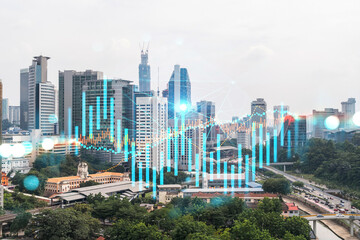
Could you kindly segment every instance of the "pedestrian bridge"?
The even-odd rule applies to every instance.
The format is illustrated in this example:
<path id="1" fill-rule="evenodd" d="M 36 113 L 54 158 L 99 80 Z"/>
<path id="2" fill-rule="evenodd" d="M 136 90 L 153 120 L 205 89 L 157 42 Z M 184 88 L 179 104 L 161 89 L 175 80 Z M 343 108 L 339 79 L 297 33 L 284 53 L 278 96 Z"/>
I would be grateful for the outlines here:
<path id="1" fill-rule="evenodd" d="M 309 215 L 301 216 L 301 218 L 304 218 L 308 220 L 309 221 L 313 221 L 313 230 L 316 236 L 316 221 L 327 220 L 349 220 L 350 222 L 350 232 L 351 236 L 354 236 L 354 220 L 360 220 L 360 214 L 318 214 L 316 215 Z"/>

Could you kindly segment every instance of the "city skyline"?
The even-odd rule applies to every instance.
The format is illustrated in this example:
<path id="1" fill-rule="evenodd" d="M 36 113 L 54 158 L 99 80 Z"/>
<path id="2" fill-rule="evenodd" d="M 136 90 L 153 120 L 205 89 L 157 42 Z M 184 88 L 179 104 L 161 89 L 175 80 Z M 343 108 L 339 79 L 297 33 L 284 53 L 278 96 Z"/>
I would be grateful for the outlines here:
<path id="1" fill-rule="evenodd" d="M 283 103 L 299 114 L 310 114 L 313 109 L 319 110 L 328 107 L 341 109 L 340 103 L 351 97 L 359 98 L 358 94 L 360 71 L 357 67 L 360 63 L 358 44 L 351 44 L 360 40 L 360 33 L 351 31 L 360 20 L 357 15 L 360 5 L 354 1 L 337 6 L 336 1 L 319 2 L 309 10 L 310 2 L 295 4 L 291 8 L 284 2 L 272 5 L 264 2 L 254 3 L 238 3 L 233 1 L 220 5 L 210 2 L 204 14 L 199 11 L 202 7 L 199 2 L 187 10 L 187 18 L 177 19 L 178 13 L 169 14 L 175 9 L 181 12 L 187 4 L 157 2 L 149 3 L 107 3 L 95 0 L 86 2 L 88 11 L 97 15 L 89 22 L 78 21 L 78 17 L 84 16 L 79 9 L 84 2 L 71 3 L 72 8 L 68 9 L 70 2 L 43 6 L 41 1 L 36 1 L 32 4 L 19 1 L 7 3 L 0 11 L 0 25 L 9 36 L 0 40 L 0 49 L 4 56 L 0 61 L 3 68 L 0 73 L 5 89 L 4 98 L 9 98 L 10 105 L 19 105 L 20 69 L 28 65 L 28 59 L 41 54 L 51 57 L 48 73 L 50 81 L 57 86 L 58 72 L 69 69 L 80 71 L 90 69 L 103 72 L 109 78 L 119 78 L 126 79 L 138 84 L 138 65 L 140 61 L 140 50 L 139 43 L 150 42 L 149 51 L 149 63 L 151 67 L 152 83 L 152 90 L 157 90 L 158 67 L 160 71 L 160 90 L 165 89 L 174 65 L 179 64 L 189 70 L 191 77 L 193 103 L 203 100 L 216 102 L 217 119 L 228 120 L 234 115 L 241 116 L 250 112 L 249 102 L 257 98 L 264 98 L 269 107 Z M 67 8 L 67 17 L 61 24 L 57 22 L 53 12 Z M 58 38 L 59 34 L 50 34 L 57 30 L 68 30 L 71 34 L 67 37 Z M 268 14 L 272 8 L 279 8 L 279 18 Z M 218 11 L 220 17 L 227 12 L 227 18 L 213 18 Z M 150 14 L 161 6 L 156 17 Z M 41 16 L 36 16 L 37 9 L 44 10 Z M 105 15 L 113 15 L 111 22 Z M 114 10 L 122 13 L 115 16 Z M 135 18 L 148 21 L 135 21 Z M 50 33 L 41 38 L 44 32 Z M 288 11 L 281 11 L 285 6 Z M 126 14 L 135 12 L 134 16 Z"/>

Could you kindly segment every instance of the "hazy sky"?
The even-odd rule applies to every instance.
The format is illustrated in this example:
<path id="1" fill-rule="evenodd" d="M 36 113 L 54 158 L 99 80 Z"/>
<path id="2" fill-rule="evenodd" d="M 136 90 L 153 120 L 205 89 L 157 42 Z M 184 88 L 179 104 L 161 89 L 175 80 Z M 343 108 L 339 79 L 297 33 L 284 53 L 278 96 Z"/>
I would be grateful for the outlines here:
<path id="1" fill-rule="evenodd" d="M 290 106 L 290 111 L 305 114 L 310 113 L 314 109 L 329 107 L 340 108 L 340 102 L 354 96 L 360 105 L 360 1 L 356 0 L 337 1 L 323 0 L 299 1 L 281 0 L 220 0 L 216 1 L 206 0 L 66 0 L 0 0 L 0 76 L 4 85 L 4 97 L 10 98 L 10 105 L 19 105 L 19 70 L 30 65 L 33 57 L 40 54 L 51 57 L 48 64 L 48 79 L 58 86 L 58 71 L 71 69 L 81 71 L 88 69 L 103 71 L 106 76 L 131 80 L 138 84 L 138 65 L 140 61 L 140 52 L 139 43 L 150 40 L 149 59 L 152 77 L 152 89 L 157 90 L 158 66 L 160 70 L 160 88 L 164 90 L 172 72 L 173 65 L 178 64 L 188 69 L 192 86 L 192 96 L 193 104 L 200 100 L 216 101 L 217 118 L 225 120 L 232 116 L 250 113 L 250 101 L 262 96 L 268 104 L 268 109 L 282 102 Z"/>

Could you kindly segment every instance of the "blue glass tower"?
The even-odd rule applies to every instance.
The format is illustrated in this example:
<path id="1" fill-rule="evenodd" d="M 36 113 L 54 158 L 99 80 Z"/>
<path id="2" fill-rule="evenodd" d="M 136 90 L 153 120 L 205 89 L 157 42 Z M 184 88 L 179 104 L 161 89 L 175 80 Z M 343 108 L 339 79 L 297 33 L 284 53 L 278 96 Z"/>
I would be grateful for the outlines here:
<path id="1" fill-rule="evenodd" d="M 186 105 L 189 109 L 191 105 L 191 86 L 189 77 L 188 72 L 186 68 L 180 68 L 180 65 L 175 65 L 174 70 L 169 81 L 168 88 L 169 92 L 168 99 L 168 115 L 169 119 L 174 119 L 176 112 L 180 112 L 180 105 Z"/>
<path id="2" fill-rule="evenodd" d="M 148 65 L 148 50 L 144 51 L 143 49 L 141 52 L 141 62 L 139 65 L 139 91 L 142 92 L 147 92 L 151 91 L 151 84 L 150 69 L 150 65 Z"/>

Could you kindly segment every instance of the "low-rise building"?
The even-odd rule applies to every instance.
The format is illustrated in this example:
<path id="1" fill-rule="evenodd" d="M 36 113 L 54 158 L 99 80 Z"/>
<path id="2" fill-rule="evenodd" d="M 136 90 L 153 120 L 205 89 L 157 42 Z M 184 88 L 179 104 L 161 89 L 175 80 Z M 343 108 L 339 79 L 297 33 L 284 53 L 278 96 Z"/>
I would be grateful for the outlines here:
<path id="1" fill-rule="evenodd" d="M 300 216 L 299 215 L 299 208 L 294 204 L 296 203 L 285 203 L 283 206 L 283 211 L 282 215 L 286 217 Z"/>
<path id="2" fill-rule="evenodd" d="M 14 175 L 17 171 L 18 172 L 25 174 L 29 172 L 31 168 L 29 165 L 29 159 L 25 158 L 26 157 L 16 158 L 11 157 L 7 158 L 3 158 L 1 162 L 2 162 L 2 172 L 6 173 L 7 174 L 11 171 L 13 171 Z"/>
<path id="3" fill-rule="evenodd" d="M 181 191 L 182 188 L 181 185 L 177 184 L 167 184 L 165 185 L 158 185 L 158 198 L 160 203 L 164 203 L 165 204 L 171 202 L 172 199 L 176 197 L 182 197 L 183 195 Z"/>
<path id="4" fill-rule="evenodd" d="M 105 184 L 123 181 L 130 181 L 129 173 L 105 172 L 98 173 L 94 174 L 88 174 L 88 165 L 84 162 L 79 163 L 77 176 L 73 176 L 54 178 L 49 178 L 46 183 L 45 187 L 45 191 L 47 194 L 60 193 L 67 192 L 73 189 L 80 187 L 80 184 L 88 181 L 92 181 L 96 182 L 100 184 Z"/>
<path id="5" fill-rule="evenodd" d="M 195 193 L 190 197 L 195 198 L 199 198 L 208 203 L 210 203 L 211 199 L 214 198 L 218 197 L 227 196 L 236 197 L 244 200 L 244 202 L 249 203 L 257 203 L 262 200 L 266 197 L 271 199 L 275 198 L 279 198 L 278 197 L 276 194 L 266 193 L 258 194 L 260 193 L 247 193 L 249 194 L 239 193 L 231 194 L 229 193 L 225 195 L 220 193 L 209 193 L 197 192 L 199 193 Z"/>

